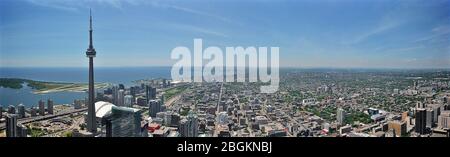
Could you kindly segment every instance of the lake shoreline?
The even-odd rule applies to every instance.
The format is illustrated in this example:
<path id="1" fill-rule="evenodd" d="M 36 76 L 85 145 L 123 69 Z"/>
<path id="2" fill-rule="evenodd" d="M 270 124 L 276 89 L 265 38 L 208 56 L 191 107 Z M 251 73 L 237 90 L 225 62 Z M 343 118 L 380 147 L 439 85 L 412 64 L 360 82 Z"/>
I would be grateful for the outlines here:
<path id="1" fill-rule="evenodd" d="M 14 89 L 18 90 L 24 88 L 24 86 L 32 87 L 30 88 L 33 89 L 33 94 L 43 94 L 57 92 L 86 92 L 88 89 L 88 84 L 84 83 L 77 83 L 59 82 L 37 81 L 28 79 L 16 78 L 0 78 L 0 87 Z M 96 83 L 95 85 L 96 89 L 99 89 L 106 88 L 111 85 L 108 83 Z"/>

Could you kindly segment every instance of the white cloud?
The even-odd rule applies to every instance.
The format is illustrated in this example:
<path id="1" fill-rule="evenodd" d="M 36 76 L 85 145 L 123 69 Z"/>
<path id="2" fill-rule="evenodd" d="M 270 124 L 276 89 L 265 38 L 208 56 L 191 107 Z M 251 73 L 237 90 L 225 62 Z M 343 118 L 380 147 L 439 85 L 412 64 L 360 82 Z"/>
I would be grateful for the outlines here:
<path id="1" fill-rule="evenodd" d="M 73 1 L 67 0 L 59 0 L 61 1 L 53 0 L 26 0 L 29 2 L 35 5 L 57 9 L 67 11 L 78 11 L 78 6 L 68 5 L 66 4 L 69 3 L 73 3 Z"/>
<path id="2" fill-rule="evenodd" d="M 229 23 L 234 23 L 230 19 L 214 14 L 207 12 L 177 5 L 167 3 L 157 0 L 25 0 L 35 5 L 46 7 L 68 11 L 79 11 L 80 9 L 89 8 L 93 5 L 106 5 L 120 10 L 124 9 L 126 5 L 131 5 L 135 6 L 144 5 L 161 8 L 167 9 L 171 9 L 187 13 L 211 18 L 224 22 Z"/>
<path id="3" fill-rule="evenodd" d="M 352 40 L 348 41 L 345 43 L 343 44 L 357 44 L 366 40 L 373 36 L 380 34 L 381 34 L 387 31 L 395 28 L 403 24 L 404 23 L 403 20 L 397 19 L 395 19 L 389 16 L 387 16 L 382 19 L 377 26 L 358 35 L 354 38 Z"/>
<path id="4" fill-rule="evenodd" d="M 443 40 L 449 41 L 448 37 L 444 37 L 447 36 L 450 34 L 450 26 L 448 25 L 442 25 L 440 26 L 434 27 L 430 32 L 431 35 L 425 36 L 414 41 L 414 43 L 432 42 L 436 41 Z"/>
<path id="5" fill-rule="evenodd" d="M 229 36 L 223 33 L 208 29 L 200 27 L 190 25 L 182 24 L 165 24 L 164 26 L 172 28 L 183 31 L 194 32 L 202 33 L 204 34 L 216 36 L 221 37 L 227 38 Z"/>
<path id="6" fill-rule="evenodd" d="M 188 8 L 174 5 L 163 5 L 166 7 L 177 10 L 185 12 L 202 16 L 204 16 L 219 20 L 224 22 L 231 23 L 232 23 L 231 20 L 228 19 L 217 15 L 206 12 L 201 11 Z M 160 5 L 161 7 L 161 4 Z"/>

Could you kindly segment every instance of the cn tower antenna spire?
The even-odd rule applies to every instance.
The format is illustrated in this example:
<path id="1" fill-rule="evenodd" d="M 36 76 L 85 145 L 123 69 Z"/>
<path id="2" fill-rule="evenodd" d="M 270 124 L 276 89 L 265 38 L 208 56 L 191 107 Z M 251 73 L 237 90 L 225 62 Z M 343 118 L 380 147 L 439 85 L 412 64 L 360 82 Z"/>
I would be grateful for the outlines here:
<path id="1" fill-rule="evenodd" d="M 92 20 L 91 7 L 90 10 L 90 30 L 92 30 Z"/>
<path id="2" fill-rule="evenodd" d="M 89 26 L 89 44 L 86 54 L 89 57 L 95 57 L 96 53 L 95 49 L 93 45 L 93 36 L 92 21 L 92 13 L 90 8 Z"/>

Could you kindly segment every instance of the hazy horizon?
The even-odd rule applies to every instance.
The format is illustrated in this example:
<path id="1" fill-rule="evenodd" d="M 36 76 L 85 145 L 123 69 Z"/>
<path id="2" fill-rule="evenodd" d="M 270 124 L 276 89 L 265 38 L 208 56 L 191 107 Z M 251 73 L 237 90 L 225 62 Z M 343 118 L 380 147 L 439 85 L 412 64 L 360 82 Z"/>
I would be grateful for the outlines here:
<path id="1" fill-rule="evenodd" d="M 365 69 L 370 70 L 450 70 L 450 67 L 438 67 L 426 68 L 428 67 L 423 68 L 419 67 L 413 68 L 414 67 L 409 68 L 401 67 L 391 67 L 393 68 L 385 67 L 301 67 L 283 66 L 278 67 L 281 69 L 331 69 L 329 70 L 337 69 L 335 70 L 347 69 L 351 70 L 354 69 L 356 70 L 360 69 L 365 70 Z M 36 69 L 43 68 L 53 68 L 57 69 L 62 68 L 84 68 L 88 69 L 88 66 L 65 66 L 67 67 L 61 66 L 2 66 L 0 69 L 5 68 L 12 68 L 12 69 L 16 68 L 20 69 L 21 68 L 38 68 Z M 97 66 L 94 68 L 170 68 L 173 66 L 169 65 L 165 66 L 166 65 L 151 65 L 147 66 Z M 194 66 L 190 68 L 193 70 Z"/>

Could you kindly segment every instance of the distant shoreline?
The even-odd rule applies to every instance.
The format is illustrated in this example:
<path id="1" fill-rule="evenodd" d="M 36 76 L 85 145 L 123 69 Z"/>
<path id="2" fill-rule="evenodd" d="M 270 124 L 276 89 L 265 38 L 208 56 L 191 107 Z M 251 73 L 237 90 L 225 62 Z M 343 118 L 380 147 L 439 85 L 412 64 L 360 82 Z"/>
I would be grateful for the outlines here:
<path id="1" fill-rule="evenodd" d="M 409 71 L 438 71 L 442 70 L 446 71 L 450 71 L 450 68 L 444 67 L 324 67 L 302 66 L 298 66 L 300 67 L 292 66 L 281 66 L 278 68 L 283 69 L 289 69 L 310 70 L 384 70 L 389 71 L 393 70 L 395 71 L 400 70 L 400 71 L 404 70 Z M 172 65 L 168 66 L 111 66 L 95 67 L 95 69 L 117 69 L 138 68 L 168 68 L 168 69 L 172 68 Z M 48 67 L 44 66 L 40 67 L 31 67 L 25 66 L 23 67 L 0 67 L 0 69 L 64 69 L 68 68 L 77 69 L 83 69 L 88 70 L 87 67 Z"/>
<path id="2" fill-rule="evenodd" d="M 84 83 L 78 83 L 58 82 L 36 81 L 34 80 L 18 78 L 0 78 L 0 87 L 7 88 L 15 89 L 19 89 L 23 88 L 24 84 L 27 84 L 27 86 L 33 89 L 33 94 L 43 94 L 55 92 L 85 92 L 88 88 L 88 84 Z M 107 83 L 96 83 L 96 88 L 104 88 L 109 86 L 111 84 Z"/>

